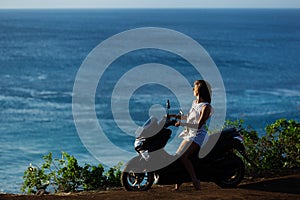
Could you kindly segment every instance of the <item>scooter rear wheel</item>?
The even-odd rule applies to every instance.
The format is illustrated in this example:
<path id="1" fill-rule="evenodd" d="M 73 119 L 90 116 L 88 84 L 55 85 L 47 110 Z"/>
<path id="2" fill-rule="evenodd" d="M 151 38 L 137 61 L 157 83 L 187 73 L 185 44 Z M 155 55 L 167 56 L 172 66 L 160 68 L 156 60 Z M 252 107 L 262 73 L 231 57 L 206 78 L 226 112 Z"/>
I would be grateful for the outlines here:
<path id="1" fill-rule="evenodd" d="M 215 182 L 217 185 L 223 188 L 233 188 L 237 186 L 242 180 L 244 177 L 245 171 L 245 167 L 243 162 L 239 156 L 234 155 L 231 161 L 233 163 L 229 165 L 231 166 L 227 166 L 228 168 L 226 169 L 230 170 L 227 175 L 225 175 Z"/>
<path id="2" fill-rule="evenodd" d="M 130 170 L 127 172 L 123 172 L 121 176 L 121 182 L 124 188 L 128 191 L 145 191 L 149 189 L 150 189 L 153 184 L 154 180 L 154 174 L 150 172 L 139 173 L 135 173 L 134 170 Z"/>

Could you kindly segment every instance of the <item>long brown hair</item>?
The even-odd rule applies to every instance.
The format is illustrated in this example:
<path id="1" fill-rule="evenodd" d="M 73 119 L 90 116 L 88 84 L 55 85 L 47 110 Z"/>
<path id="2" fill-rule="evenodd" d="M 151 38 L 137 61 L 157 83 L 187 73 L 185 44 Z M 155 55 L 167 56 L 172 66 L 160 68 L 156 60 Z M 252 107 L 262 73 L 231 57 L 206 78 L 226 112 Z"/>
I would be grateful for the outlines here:
<path id="1" fill-rule="evenodd" d="M 201 98 L 206 101 L 206 102 L 211 103 L 211 95 L 212 93 L 210 84 L 207 81 L 203 80 L 198 80 L 194 82 L 195 85 L 199 85 L 198 90 L 198 94 L 199 92 L 200 98 Z"/>

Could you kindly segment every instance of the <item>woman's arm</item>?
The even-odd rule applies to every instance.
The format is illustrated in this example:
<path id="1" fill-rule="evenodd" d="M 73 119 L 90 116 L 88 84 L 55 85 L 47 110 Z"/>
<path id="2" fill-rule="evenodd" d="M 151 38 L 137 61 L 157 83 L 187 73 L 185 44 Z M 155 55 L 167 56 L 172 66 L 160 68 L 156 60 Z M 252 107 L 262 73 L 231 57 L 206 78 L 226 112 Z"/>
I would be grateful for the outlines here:
<path id="1" fill-rule="evenodd" d="M 211 106 L 209 105 L 204 105 L 201 111 L 199 120 L 197 124 L 193 124 L 181 122 L 178 122 L 174 125 L 177 126 L 185 126 L 189 128 L 198 129 L 199 129 L 205 124 L 207 120 L 210 116 L 211 110 Z"/>
<path id="2" fill-rule="evenodd" d="M 196 128 L 200 129 L 206 122 L 210 116 L 211 110 L 211 106 L 208 104 L 207 104 L 203 106 L 200 117 L 198 123 L 198 127 Z"/>

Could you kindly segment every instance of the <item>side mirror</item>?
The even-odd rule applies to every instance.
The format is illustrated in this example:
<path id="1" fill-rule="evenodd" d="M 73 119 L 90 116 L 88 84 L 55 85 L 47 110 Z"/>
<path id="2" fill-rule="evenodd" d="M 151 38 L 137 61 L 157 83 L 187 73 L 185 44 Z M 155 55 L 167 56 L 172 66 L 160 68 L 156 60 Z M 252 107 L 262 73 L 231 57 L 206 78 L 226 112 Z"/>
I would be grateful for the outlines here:
<path id="1" fill-rule="evenodd" d="M 179 113 L 181 116 L 185 114 L 183 112 L 181 108 L 179 112 Z"/>
<path id="2" fill-rule="evenodd" d="M 170 104 L 169 100 L 167 100 L 166 107 L 168 109 L 170 109 Z"/>

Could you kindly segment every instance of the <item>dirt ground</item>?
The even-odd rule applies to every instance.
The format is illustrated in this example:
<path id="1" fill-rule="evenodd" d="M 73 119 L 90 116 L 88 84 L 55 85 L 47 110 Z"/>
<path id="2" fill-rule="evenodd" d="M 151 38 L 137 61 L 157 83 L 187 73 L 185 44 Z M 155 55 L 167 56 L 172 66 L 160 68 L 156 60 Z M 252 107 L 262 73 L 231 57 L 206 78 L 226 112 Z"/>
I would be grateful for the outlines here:
<path id="1" fill-rule="evenodd" d="M 192 184 L 183 184 L 179 191 L 172 191 L 172 186 L 162 186 L 156 185 L 146 192 L 130 192 L 126 191 L 122 188 L 118 188 L 110 189 L 107 191 L 79 192 L 81 193 L 67 193 L 52 195 L 44 195 L 40 196 L 34 195 L 24 195 L 4 194 L 0 194 L 0 200 L 12 199 L 15 200 L 35 200 L 39 199 L 46 200 L 95 200 L 99 199 L 104 200 L 108 199 L 117 200 L 130 199 L 155 200 L 166 199 L 170 200 L 178 199 L 183 200 L 200 199 L 204 200 L 209 199 L 237 199 L 242 200 L 247 199 L 265 199 L 269 200 L 286 199 L 300 199 L 300 174 L 295 174 L 281 177 L 262 179 L 254 181 L 243 181 L 238 188 L 230 189 L 223 189 L 212 183 L 201 183 L 202 189 L 201 191 L 194 191 Z"/>

